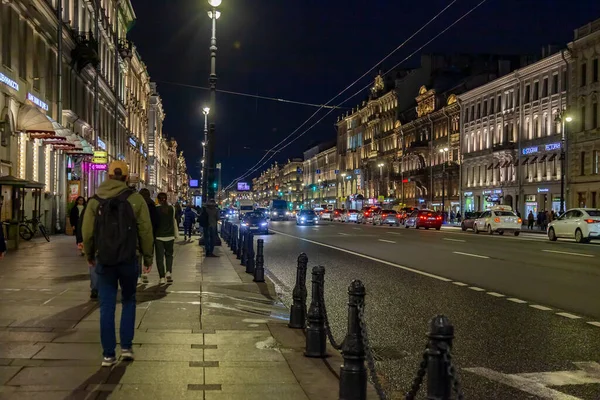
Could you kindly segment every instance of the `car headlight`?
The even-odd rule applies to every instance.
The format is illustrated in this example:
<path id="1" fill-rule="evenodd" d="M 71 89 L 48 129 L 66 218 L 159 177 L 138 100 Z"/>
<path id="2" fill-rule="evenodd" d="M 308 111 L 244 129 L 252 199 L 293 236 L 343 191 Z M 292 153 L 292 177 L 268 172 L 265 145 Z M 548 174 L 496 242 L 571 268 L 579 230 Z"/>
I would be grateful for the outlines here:
<path id="1" fill-rule="evenodd" d="M 277 212 L 273 212 L 273 215 L 276 216 L 277 216 Z"/>
<path id="2" fill-rule="evenodd" d="M 247 227 L 250 225 L 247 223 L 242 223 L 243 226 Z"/>
<path id="3" fill-rule="evenodd" d="M 261 226 L 267 226 L 267 224 L 268 223 L 265 222 L 261 223 Z"/>
<path id="4" fill-rule="evenodd" d="M 305 217 L 301 217 L 301 220 L 305 220 Z"/>
<path id="5" fill-rule="evenodd" d="M 318 218 L 314 218 L 314 221 L 318 221 Z"/>
<path id="6" fill-rule="evenodd" d="M 287 211 L 285 215 L 288 216 L 291 214 L 288 212 Z"/>

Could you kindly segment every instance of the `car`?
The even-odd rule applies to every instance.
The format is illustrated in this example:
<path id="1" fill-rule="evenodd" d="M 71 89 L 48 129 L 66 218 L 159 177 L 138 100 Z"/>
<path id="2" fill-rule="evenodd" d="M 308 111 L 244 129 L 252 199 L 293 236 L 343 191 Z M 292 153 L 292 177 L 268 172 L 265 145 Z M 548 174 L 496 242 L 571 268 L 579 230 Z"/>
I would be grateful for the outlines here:
<path id="1" fill-rule="evenodd" d="M 407 229 L 412 226 L 417 229 L 424 227 L 426 230 L 430 228 L 435 228 L 436 230 L 440 230 L 442 225 L 442 216 L 434 211 L 427 209 L 422 209 L 420 210 L 414 210 L 406 220 L 404 225 Z"/>
<path id="2" fill-rule="evenodd" d="M 512 232 L 515 236 L 519 236 L 522 226 L 522 219 L 515 214 L 510 206 L 495 206 L 488 210 L 483 212 L 475 221 L 473 225 L 473 229 L 475 233 L 486 232 L 491 235 L 495 232 L 502 235 L 506 232 Z"/>
<path id="3" fill-rule="evenodd" d="M 318 224 L 319 218 L 317 214 L 316 214 L 314 210 L 301 210 L 297 215 L 296 220 L 296 224 L 299 225 Z"/>
<path id="4" fill-rule="evenodd" d="M 364 210 L 363 215 L 361 222 L 365 224 L 369 223 L 373 223 L 373 219 L 375 214 L 379 212 L 382 209 L 379 207 L 369 207 L 368 209 Z"/>
<path id="5" fill-rule="evenodd" d="M 474 225 L 475 221 L 481 214 L 480 212 L 467 212 L 466 211 L 464 220 L 461 223 L 461 227 L 462 231 L 466 231 L 469 229 L 474 229 Z"/>
<path id="6" fill-rule="evenodd" d="M 381 210 L 375 214 L 373 218 L 373 225 L 387 225 L 394 226 L 392 225 L 398 226 L 400 225 L 399 214 L 394 210 Z"/>
<path id="7" fill-rule="evenodd" d="M 320 219 L 324 220 L 333 221 L 333 211 L 327 209 L 323 209 L 320 214 Z"/>
<path id="8" fill-rule="evenodd" d="M 344 211 L 343 209 L 334 209 L 332 213 L 332 220 L 335 221 L 342 222 Z"/>
<path id="9" fill-rule="evenodd" d="M 342 222 L 351 222 L 358 223 L 359 213 L 359 211 L 354 209 L 349 209 L 351 210 L 346 210 L 343 215 Z"/>
<path id="10" fill-rule="evenodd" d="M 270 233 L 269 232 L 267 216 L 263 213 L 258 211 L 252 211 L 245 214 L 242 219 L 241 224 L 241 229 L 246 230 L 253 232 L 258 232 L 266 234 Z"/>
<path id="11" fill-rule="evenodd" d="M 557 219 L 551 222 L 548 227 L 548 239 L 555 242 L 558 238 L 573 238 L 578 243 L 588 243 L 593 239 L 600 239 L 600 209 L 586 208 L 575 208 L 567 211 Z"/>

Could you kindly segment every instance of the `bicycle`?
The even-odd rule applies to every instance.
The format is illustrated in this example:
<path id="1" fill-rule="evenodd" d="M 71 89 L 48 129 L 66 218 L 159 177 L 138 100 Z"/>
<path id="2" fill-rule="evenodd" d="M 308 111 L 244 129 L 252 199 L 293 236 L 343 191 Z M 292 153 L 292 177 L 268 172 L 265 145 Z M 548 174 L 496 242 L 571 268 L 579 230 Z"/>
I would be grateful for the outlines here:
<path id="1" fill-rule="evenodd" d="M 45 227 L 36 217 L 32 219 L 27 219 L 19 224 L 19 234 L 22 239 L 26 241 L 30 241 L 35 235 L 36 230 L 39 230 L 42 235 L 43 235 L 47 242 L 50 242 L 50 239 Z"/>

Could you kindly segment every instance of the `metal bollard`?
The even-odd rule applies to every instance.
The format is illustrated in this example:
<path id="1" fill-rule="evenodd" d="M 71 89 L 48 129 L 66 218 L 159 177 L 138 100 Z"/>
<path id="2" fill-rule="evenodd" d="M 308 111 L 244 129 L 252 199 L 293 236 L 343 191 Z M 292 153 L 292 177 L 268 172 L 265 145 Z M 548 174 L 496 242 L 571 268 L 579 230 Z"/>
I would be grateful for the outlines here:
<path id="1" fill-rule="evenodd" d="M 243 231 L 240 226 L 237 232 L 236 230 L 236 234 L 239 236 L 236 239 L 237 243 L 237 247 L 236 250 L 237 250 L 236 254 L 236 258 L 239 260 L 241 260 L 242 251 L 243 235 Z"/>
<path id="2" fill-rule="evenodd" d="M 324 358 L 326 355 L 326 342 L 327 340 L 325 324 L 320 296 L 324 281 L 325 268 L 322 266 L 317 266 L 312 268 L 312 297 L 310 307 L 307 316 L 306 343 L 305 356 L 310 357 Z"/>
<path id="3" fill-rule="evenodd" d="M 248 231 L 247 229 L 243 231 L 241 243 L 241 259 L 240 263 L 242 266 L 246 266 L 247 258 L 247 241 Z"/>
<path id="4" fill-rule="evenodd" d="M 231 241 L 231 245 L 230 247 L 233 254 L 236 254 L 237 250 L 238 243 L 237 240 L 237 234 L 236 232 L 238 228 L 235 224 L 233 227 Z"/>
<path id="5" fill-rule="evenodd" d="M 254 234 L 251 232 L 248 233 L 247 243 L 247 247 L 246 268 L 246 273 L 254 274 L 255 263 L 254 256 L 255 258 L 254 247 Z"/>
<path id="6" fill-rule="evenodd" d="M 224 233 L 223 237 L 226 243 L 229 244 L 230 234 L 230 226 L 231 226 L 229 222 L 226 222 L 226 227 L 225 225 Z"/>
<path id="7" fill-rule="evenodd" d="M 447 353 L 452 347 L 452 343 L 454 336 L 454 327 L 446 316 L 439 315 L 431 319 L 430 325 L 428 349 L 427 380 L 427 399 L 451 399 L 452 393 L 452 378 L 449 374 L 449 359 L 445 357 Z"/>
<path id="8" fill-rule="evenodd" d="M 307 296 L 306 281 L 306 277 L 308 258 L 305 253 L 301 253 L 297 259 L 297 267 L 296 282 L 293 291 L 293 303 L 290 310 L 290 315 L 288 327 L 296 329 L 304 329 L 306 322 L 306 302 Z"/>
<path id="9" fill-rule="evenodd" d="M 257 239 L 257 245 L 256 264 L 254 270 L 254 277 L 253 282 L 264 282 L 264 239 Z"/>
<path id="10" fill-rule="evenodd" d="M 353 280 L 348 288 L 349 301 L 348 304 L 348 324 L 347 333 L 343 343 L 341 350 L 344 362 L 340 368 L 339 400 L 365 400 L 367 397 L 367 371 L 365 365 L 365 351 L 359 317 L 359 306 L 364 306 L 365 288 L 363 284 L 360 280 Z"/>
<path id="11" fill-rule="evenodd" d="M 228 245 L 231 246 L 232 241 L 233 237 L 234 227 L 235 226 L 234 224 L 230 224 L 229 230 L 228 233 Z"/>

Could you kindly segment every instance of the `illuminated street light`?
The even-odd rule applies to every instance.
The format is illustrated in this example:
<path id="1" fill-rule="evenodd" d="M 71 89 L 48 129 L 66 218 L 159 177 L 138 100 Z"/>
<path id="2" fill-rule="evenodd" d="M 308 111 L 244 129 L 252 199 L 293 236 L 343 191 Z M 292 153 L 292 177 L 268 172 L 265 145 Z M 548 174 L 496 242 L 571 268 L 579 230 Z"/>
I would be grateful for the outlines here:
<path id="1" fill-rule="evenodd" d="M 565 119 L 566 122 L 571 122 L 573 120 L 571 116 L 567 116 Z"/>
<path id="2" fill-rule="evenodd" d="M 222 0 L 208 0 L 209 5 L 211 5 L 213 7 L 218 7 L 220 4 L 221 6 Z"/>
<path id="3" fill-rule="evenodd" d="M 220 11 L 215 11 L 215 19 L 219 19 L 221 14 Z M 208 11 L 207 13 L 210 19 L 211 18 L 212 20 L 213 16 L 213 11 Z"/>
<path id="4" fill-rule="evenodd" d="M 202 111 L 203 111 L 204 115 L 208 115 L 210 111 L 210 108 L 208 107 L 204 107 Z"/>

